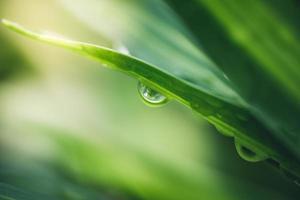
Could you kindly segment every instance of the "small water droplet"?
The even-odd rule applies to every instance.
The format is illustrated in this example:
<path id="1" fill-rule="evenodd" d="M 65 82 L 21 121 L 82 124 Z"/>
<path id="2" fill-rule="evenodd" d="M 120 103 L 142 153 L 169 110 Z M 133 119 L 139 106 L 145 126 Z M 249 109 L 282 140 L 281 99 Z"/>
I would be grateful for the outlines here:
<path id="1" fill-rule="evenodd" d="M 166 103 L 167 103 L 168 100 L 166 96 L 165 96 L 153 89 L 140 82 L 138 84 L 138 91 L 141 96 L 146 103 L 152 105 L 156 106 L 157 105 L 162 105 Z"/>
<path id="2" fill-rule="evenodd" d="M 269 157 L 268 156 L 264 154 L 259 154 L 246 147 L 240 143 L 236 138 L 235 140 L 235 145 L 237 152 L 238 153 L 240 157 L 247 161 L 252 162 L 257 162 L 265 160 Z"/>
<path id="3" fill-rule="evenodd" d="M 130 55 L 130 51 L 129 50 L 126 46 L 121 43 L 115 43 L 113 46 L 113 48 L 121 53 L 126 55 Z"/>

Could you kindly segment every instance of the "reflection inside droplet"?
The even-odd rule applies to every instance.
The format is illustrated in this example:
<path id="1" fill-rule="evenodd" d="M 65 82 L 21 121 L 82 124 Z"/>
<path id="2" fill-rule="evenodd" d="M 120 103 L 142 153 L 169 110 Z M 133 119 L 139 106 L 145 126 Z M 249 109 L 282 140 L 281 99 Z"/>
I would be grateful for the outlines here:
<path id="1" fill-rule="evenodd" d="M 168 99 L 165 96 L 153 89 L 140 82 L 138 84 L 138 91 L 141 96 L 146 103 L 153 105 L 161 105 L 167 103 Z"/>
<path id="2" fill-rule="evenodd" d="M 236 140 L 235 141 L 235 145 L 237 152 L 241 158 L 242 158 L 247 161 L 252 162 L 257 162 L 265 160 L 269 157 L 268 156 L 264 154 L 259 154 L 246 147 Z"/>

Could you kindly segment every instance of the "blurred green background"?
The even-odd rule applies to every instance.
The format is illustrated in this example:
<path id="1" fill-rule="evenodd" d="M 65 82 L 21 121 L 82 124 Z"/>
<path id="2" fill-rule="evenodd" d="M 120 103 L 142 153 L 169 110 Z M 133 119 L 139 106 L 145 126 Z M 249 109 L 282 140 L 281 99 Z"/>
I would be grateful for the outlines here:
<path id="1" fill-rule="evenodd" d="M 175 102 L 171 102 L 165 106 L 157 108 L 146 107 L 137 93 L 137 81 L 126 76 L 102 67 L 97 63 L 66 52 L 61 49 L 30 41 L 14 34 L 0 27 L 0 140 L 1 144 L 0 175 L 0 199 L 71 199 L 214 199 L 238 199 L 299 199 L 300 189 L 277 169 L 266 162 L 249 163 L 240 159 L 235 151 L 233 141 L 221 135 L 198 115 Z M 119 41 L 111 42 L 94 30 L 92 30 L 72 16 L 58 1 L 42 0 L 0 0 L 0 17 L 7 18 L 39 30 L 53 30 L 73 38 L 115 48 Z"/>

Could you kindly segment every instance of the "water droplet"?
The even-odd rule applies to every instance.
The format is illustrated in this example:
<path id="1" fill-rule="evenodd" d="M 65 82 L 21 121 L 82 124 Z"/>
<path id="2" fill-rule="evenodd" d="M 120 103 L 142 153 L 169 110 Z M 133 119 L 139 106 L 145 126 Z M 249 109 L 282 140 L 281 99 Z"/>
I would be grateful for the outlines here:
<path id="1" fill-rule="evenodd" d="M 237 152 L 238 153 L 240 157 L 247 161 L 252 162 L 257 162 L 265 160 L 269 157 L 268 156 L 264 154 L 259 154 L 246 147 L 240 143 L 236 138 L 235 140 L 235 145 Z"/>
<path id="2" fill-rule="evenodd" d="M 121 43 L 115 43 L 113 46 L 113 48 L 121 53 L 126 55 L 130 55 L 130 51 L 129 50 L 126 46 Z"/>
<path id="3" fill-rule="evenodd" d="M 141 96 L 146 103 L 152 105 L 156 106 L 157 105 L 162 105 L 166 103 L 167 103 L 168 100 L 166 96 L 165 96 L 153 89 L 140 82 L 138 84 L 138 91 Z"/>

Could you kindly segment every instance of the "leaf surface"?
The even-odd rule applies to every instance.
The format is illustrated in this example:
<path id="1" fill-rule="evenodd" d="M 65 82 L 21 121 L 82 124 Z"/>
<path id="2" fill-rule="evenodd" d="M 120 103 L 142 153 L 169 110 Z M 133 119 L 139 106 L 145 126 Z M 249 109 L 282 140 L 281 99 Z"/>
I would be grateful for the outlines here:
<path id="1" fill-rule="evenodd" d="M 299 8 L 299 2 L 294 0 L 280 1 L 261 1 L 257 0 L 244 2 L 246 1 L 195 0 L 183 3 L 178 0 L 166 0 L 169 4 L 182 18 L 190 30 L 201 44 L 201 48 L 208 54 L 233 82 L 235 87 L 240 95 L 246 100 L 252 113 L 270 129 L 273 136 L 277 138 L 295 154 L 300 155 L 299 147 L 300 143 L 300 125 L 299 121 L 300 111 L 300 91 L 299 87 L 300 83 L 300 43 Z"/>

